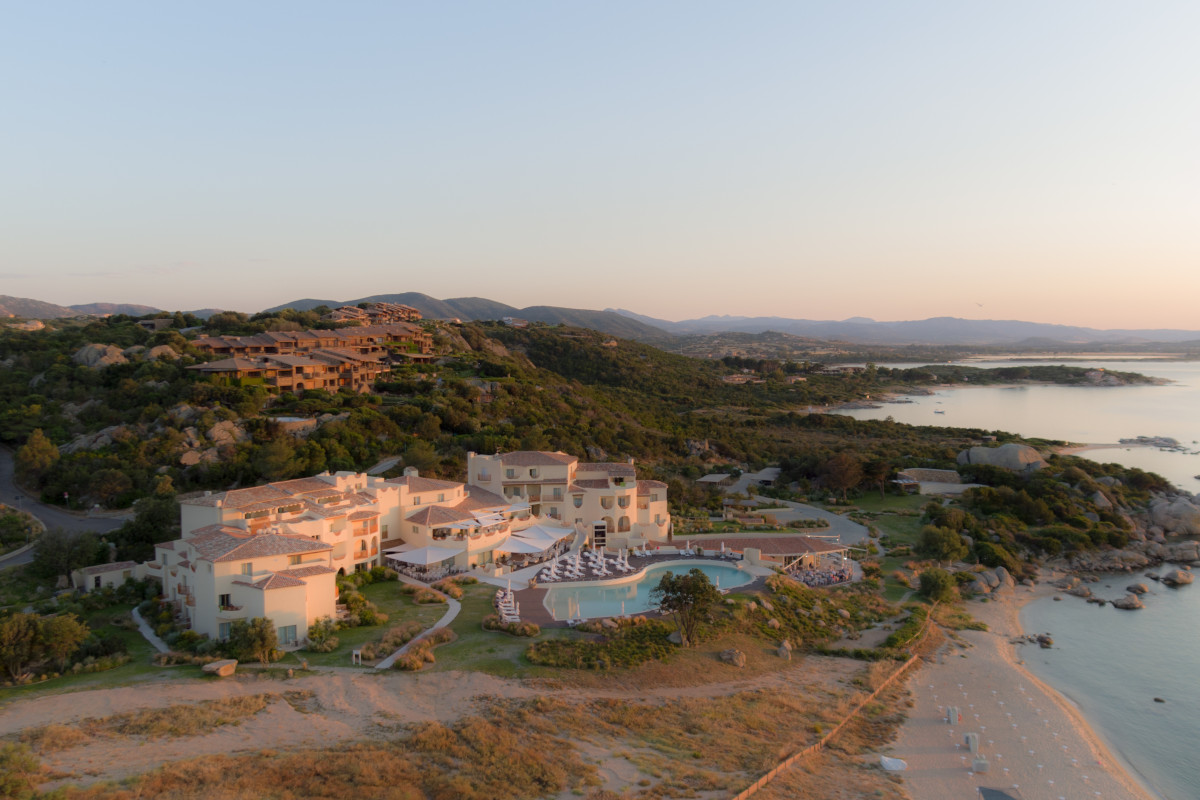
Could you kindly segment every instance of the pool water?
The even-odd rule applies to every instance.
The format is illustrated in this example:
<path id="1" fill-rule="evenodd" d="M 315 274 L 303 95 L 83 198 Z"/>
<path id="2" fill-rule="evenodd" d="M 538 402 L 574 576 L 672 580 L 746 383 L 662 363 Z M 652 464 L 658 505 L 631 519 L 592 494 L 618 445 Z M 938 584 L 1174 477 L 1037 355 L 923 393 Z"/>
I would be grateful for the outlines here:
<path id="1" fill-rule="evenodd" d="M 652 609 L 650 594 L 666 572 L 685 573 L 694 568 L 700 569 L 715 584 L 722 589 L 734 588 L 750 583 L 755 576 L 728 564 L 698 560 L 683 560 L 652 566 L 639 579 L 615 585 L 551 586 L 544 600 L 545 605 L 555 619 L 590 618 L 642 613 Z"/>

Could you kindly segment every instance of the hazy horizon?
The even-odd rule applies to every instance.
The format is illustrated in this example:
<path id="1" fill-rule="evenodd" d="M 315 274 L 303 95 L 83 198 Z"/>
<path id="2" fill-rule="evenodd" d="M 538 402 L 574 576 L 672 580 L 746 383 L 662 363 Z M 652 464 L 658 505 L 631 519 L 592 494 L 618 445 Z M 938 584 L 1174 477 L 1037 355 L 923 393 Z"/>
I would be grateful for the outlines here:
<path id="1" fill-rule="evenodd" d="M 441 298 L 479 295 L 515 306 L 616 307 L 671 321 L 715 315 L 904 320 L 943 316 L 1116 328 L 1193 328 L 1200 277 L 1199 109 L 1189 101 L 1200 69 L 1200 7 L 1183 1 L 1140 6 L 1077 0 L 1050 5 L 914 3 L 865 9 L 838 4 L 423 4 L 213 3 L 202 6 L 75 2 L 15 6 L 0 34 L 0 62 L 9 76 L 0 97 L 9 110 L 0 211 L 0 293 L 57 303 L 130 302 L 171 309 L 222 307 L 253 311 L 304 297 L 343 299 L 413 290 Z"/>

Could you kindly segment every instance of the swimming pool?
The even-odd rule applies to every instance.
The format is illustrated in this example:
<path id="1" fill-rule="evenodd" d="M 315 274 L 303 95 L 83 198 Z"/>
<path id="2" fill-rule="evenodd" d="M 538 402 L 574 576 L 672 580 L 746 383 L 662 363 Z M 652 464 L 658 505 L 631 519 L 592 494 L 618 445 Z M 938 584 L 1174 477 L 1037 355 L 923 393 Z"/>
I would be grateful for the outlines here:
<path id="1" fill-rule="evenodd" d="M 681 560 L 652 566 L 638 579 L 619 584 L 603 585 L 551 586 L 544 600 L 545 605 L 555 619 L 590 618 L 642 613 L 652 608 L 649 596 L 665 572 L 685 573 L 697 567 L 722 589 L 738 587 L 753 581 L 754 576 L 729 564 L 700 560 Z"/>

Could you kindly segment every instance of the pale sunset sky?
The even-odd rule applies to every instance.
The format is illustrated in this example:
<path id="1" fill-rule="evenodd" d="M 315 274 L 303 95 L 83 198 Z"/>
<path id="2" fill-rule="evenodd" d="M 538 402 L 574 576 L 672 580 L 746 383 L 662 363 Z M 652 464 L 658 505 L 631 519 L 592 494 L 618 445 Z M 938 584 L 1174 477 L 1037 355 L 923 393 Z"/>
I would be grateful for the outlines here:
<path id="1" fill-rule="evenodd" d="M 896 320 L 942 316 L 1040 321 L 1111 328 L 1200 326 L 1200 2 L 1173 2 L 677 2 L 6 2 L 0 4 L 0 293 L 57 303 L 134 302 L 168 309 L 218 307 L 249 311 L 304 297 L 341 300 L 411 290 L 439 297 L 482 296 L 517 306 L 621 307 L 668 320 L 719 314 Z"/>

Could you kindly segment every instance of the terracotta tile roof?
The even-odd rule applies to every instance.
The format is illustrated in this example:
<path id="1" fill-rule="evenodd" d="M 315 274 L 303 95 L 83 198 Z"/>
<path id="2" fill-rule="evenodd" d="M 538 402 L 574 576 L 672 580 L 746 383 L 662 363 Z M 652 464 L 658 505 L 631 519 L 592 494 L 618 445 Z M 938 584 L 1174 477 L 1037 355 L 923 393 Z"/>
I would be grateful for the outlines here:
<path id="1" fill-rule="evenodd" d="M 577 472 L 598 472 L 605 473 L 611 476 L 620 477 L 636 477 L 636 472 L 635 467 L 631 464 L 620 462 L 599 462 L 597 463 L 580 463 L 577 467 Z"/>
<path id="2" fill-rule="evenodd" d="M 664 482 L 655 480 L 637 480 L 637 490 L 638 494 L 645 494 L 654 489 L 667 489 L 669 485 Z"/>
<path id="3" fill-rule="evenodd" d="M 177 543 L 181 543 L 185 540 L 180 539 L 166 542 L 155 543 L 155 548 L 160 548 L 171 551 L 174 551 Z"/>
<path id="4" fill-rule="evenodd" d="M 551 464 L 568 465 L 579 461 L 576 457 L 560 452 L 534 451 L 516 451 L 502 454 L 501 460 L 504 465 L 523 466 L 534 466 Z"/>
<path id="5" fill-rule="evenodd" d="M 259 361 L 238 357 L 234 357 L 186 367 L 189 369 L 203 371 L 225 371 L 267 369 L 268 365 Z"/>
<path id="6" fill-rule="evenodd" d="M 467 497 L 456 506 L 473 510 L 484 508 L 505 507 L 511 505 L 513 501 L 500 494 L 475 486 L 469 485 L 466 488 Z"/>
<path id="7" fill-rule="evenodd" d="M 449 508 L 442 506 L 430 505 L 410 514 L 405 518 L 410 523 L 432 527 L 466 521 L 473 521 L 474 517 L 470 512 L 456 508 Z"/>
<path id="8" fill-rule="evenodd" d="M 365 520 L 380 517 L 379 511 L 360 510 L 349 515 L 348 520 L 353 521 Z"/>
<path id="9" fill-rule="evenodd" d="M 583 489 L 597 489 L 610 488 L 608 478 L 601 479 L 578 479 L 572 486 L 576 487 L 576 491 Z"/>
<path id="10" fill-rule="evenodd" d="M 386 483 L 407 487 L 410 492 L 416 493 L 461 488 L 464 484 L 458 482 L 414 476 L 404 476 L 388 479 Z"/>
<path id="11" fill-rule="evenodd" d="M 255 582 L 235 581 L 233 582 L 264 591 L 285 588 L 290 588 L 298 586 L 306 586 L 306 583 L 298 578 L 279 572 Z"/>
<path id="12" fill-rule="evenodd" d="M 83 568 L 81 571 L 83 575 L 90 576 L 115 571 L 130 569 L 137 566 L 137 562 L 131 561 L 118 562 L 99 565 L 95 565 Z"/>
<path id="13" fill-rule="evenodd" d="M 336 573 L 336 570 L 331 567 L 323 565 L 310 565 L 312 566 L 299 567 L 278 572 L 277 575 L 285 575 L 297 578 L 303 578 L 327 574 Z"/>
<path id="14" fill-rule="evenodd" d="M 228 562 L 268 556 L 300 554 L 333 550 L 332 546 L 315 540 L 266 533 L 233 535 L 221 529 L 200 534 L 188 540 L 203 561 Z"/>

